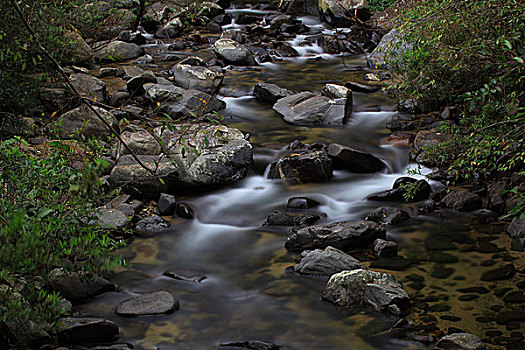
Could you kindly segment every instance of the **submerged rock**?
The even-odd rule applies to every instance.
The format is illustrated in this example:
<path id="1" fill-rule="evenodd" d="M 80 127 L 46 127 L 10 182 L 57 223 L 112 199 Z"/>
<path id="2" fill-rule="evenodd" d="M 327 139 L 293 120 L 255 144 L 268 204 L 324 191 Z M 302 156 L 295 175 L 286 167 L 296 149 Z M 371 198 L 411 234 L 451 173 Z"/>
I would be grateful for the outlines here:
<path id="1" fill-rule="evenodd" d="M 485 346 L 478 336 L 467 333 L 456 333 L 445 336 L 439 340 L 434 348 L 436 350 L 484 350 Z"/>
<path id="2" fill-rule="evenodd" d="M 140 316 L 146 316 L 167 314 L 179 309 L 179 302 L 169 292 L 163 291 L 157 291 L 159 292 L 145 293 L 139 296 L 123 302 L 116 309 L 115 313 L 121 316 L 135 317 Z"/>
<path id="3" fill-rule="evenodd" d="M 255 85 L 254 89 L 253 94 L 258 101 L 271 104 L 275 104 L 279 99 L 292 95 L 294 93 L 289 90 L 282 88 L 277 85 L 268 83 L 259 82 Z"/>
<path id="4" fill-rule="evenodd" d="M 297 264 L 293 266 L 292 270 L 297 273 L 314 276 L 322 276 L 327 277 L 345 270 L 368 269 L 356 259 L 349 255 L 335 248 L 328 246 L 324 250 L 318 249 L 311 251 L 303 251 L 301 261 Z"/>
<path id="5" fill-rule="evenodd" d="M 408 213 L 402 210 L 395 208 L 383 207 L 379 207 L 374 210 L 366 216 L 365 220 L 372 221 L 382 224 L 390 225 L 394 225 L 398 223 L 409 219 L 410 217 Z"/>
<path id="6" fill-rule="evenodd" d="M 231 64 L 243 66 L 252 66 L 256 64 L 256 62 L 249 49 L 244 46 L 236 41 L 229 39 L 223 38 L 216 41 L 213 47 L 214 51 L 217 55 L 219 57 L 223 59 L 227 62 Z"/>
<path id="7" fill-rule="evenodd" d="M 324 225 L 317 225 L 296 229 L 286 241 L 285 248 L 291 251 L 300 251 L 319 248 L 323 249 L 330 246 L 343 250 L 346 250 L 371 244 L 376 238 L 386 238 L 386 230 L 380 225 L 374 222 L 366 221 L 356 221 L 354 222 L 341 222 Z"/>
<path id="8" fill-rule="evenodd" d="M 410 298 L 403 288 L 402 284 L 392 275 L 385 273 L 381 273 L 360 269 L 351 271 L 344 271 L 332 276 L 328 282 L 323 293 L 322 298 L 337 305 L 339 307 L 347 309 L 363 305 L 369 305 L 380 311 L 388 311 L 396 315 L 400 315 L 408 305 Z"/>

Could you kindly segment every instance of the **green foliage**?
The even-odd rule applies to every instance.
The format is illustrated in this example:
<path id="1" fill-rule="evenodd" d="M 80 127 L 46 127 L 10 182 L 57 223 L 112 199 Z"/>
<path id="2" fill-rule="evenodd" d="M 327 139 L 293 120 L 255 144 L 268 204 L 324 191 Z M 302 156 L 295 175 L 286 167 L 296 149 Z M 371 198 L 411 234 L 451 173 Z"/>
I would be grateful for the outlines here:
<path id="1" fill-rule="evenodd" d="M 372 11 L 382 11 L 389 7 L 391 4 L 395 2 L 395 0 L 368 0 L 368 3 Z"/>

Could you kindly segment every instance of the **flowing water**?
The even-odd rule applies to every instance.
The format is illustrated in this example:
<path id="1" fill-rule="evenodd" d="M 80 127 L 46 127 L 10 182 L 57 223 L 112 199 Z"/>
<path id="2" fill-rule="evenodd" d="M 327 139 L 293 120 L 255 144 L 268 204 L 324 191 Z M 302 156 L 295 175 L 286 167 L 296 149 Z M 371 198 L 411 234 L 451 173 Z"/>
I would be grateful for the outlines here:
<path id="1" fill-rule="evenodd" d="M 286 349 L 395 349 L 426 348 L 422 343 L 398 341 L 393 335 L 377 335 L 392 326 L 394 321 L 384 314 L 363 310 L 346 313 L 319 299 L 326 281 L 297 276 L 286 271 L 297 261 L 297 256 L 286 251 L 283 246 L 288 233 L 285 228 L 261 228 L 265 218 L 275 210 L 286 211 L 286 201 L 293 196 L 305 196 L 318 200 L 322 204 L 311 212 L 327 214 L 322 223 L 361 219 L 379 204 L 365 201 L 368 194 L 390 188 L 395 178 L 407 174 L 408 147 L 389 145 L 383 141 L 390 134 L 385 125 L 394 113 L 394 105 L 381 90 L 374 93 L 354 93 L 354 113 L 348 125 L 307 127 L 287 125 L 269 106 L 256 102 L 251 93 L 256 82 L 270 82 L 295 91 L 320 91 L 325 83 L 361 82 L 367 69 L 364 56 L 327 56 L 310 38 L 322 32 L 331 33 L 314 17 L 303 17 L 302 21 L 312 28 L 312 34 L 298 37 L 290 42 L 301 52 L 301 57 L 261 65 L 256 68 L 229 70 L 219 95 L 226 102 L 225 123 L 248 133 L 254 148 L 255 165 L 246 178 L 230 186 L 197 194 L 177 197 L 193 206 L 196 214 L 195 220 L 171 219 L 172 228 L 147 238 L 137 238 L 121 252 L 132 266 L 114 277 L 120 292 L 106 294 L 78 307 L 76 313 L 113 319 L 121 328 L 120 342 L 132 343 L 138 349 L 215 349 L 220 342 L 251 339 L 265 340 L 284 345 Z M 479 233 L 472 217 L 440 214 L 425 217 L 414 215 L 411 220 L 388 231 L 388 238 L 400 243 L 400 254 L 415 263 L 402 272 L 388 271 L 404 282 L 410 295 L 426 299 L 441 328 L 456 327 L 481 335 L 485 329 L 499 329 L 496 325 L 475 323 L 473 319 L 498 301 L 491 296 L 461 303 L 455 288 L 479 285 L 480 269 L 478 263 L 491 257 L 464 248 L 486 233 Z M 375 154 L 387 163 L 387 170 L 373 174 L 355 174 L 337 170 L 329 183 L 289 185 L 279 180 L 267 180 L 264 175 L 268 165 L 284 147 L 294 140 L 325 143 L 338 142 Z M 161 317 L 123 318 L 112 313 L 119 303 L 141 292 L 168 290 L 180 300 L 180 311 Z M 163 271 L 170 270 L 190 270 L 208 276 L 200 283 L 182 281 L 163 276 Z M 449 248 L 434 250 L 428 243 L 429 238 L 453 242 Z M 432 278 L 431 271 L 450 267 L 453 271 L 447 279 Z M 461 317 L 460 323 L 438 319 L 445 314 Z M 426 281 L 418 286 L 409 284 L 414 274 Z M 167 43 L 158 43 L 147 48 L 153 53 Z M 404 209 L 414 212 L 409 204 Z"/>

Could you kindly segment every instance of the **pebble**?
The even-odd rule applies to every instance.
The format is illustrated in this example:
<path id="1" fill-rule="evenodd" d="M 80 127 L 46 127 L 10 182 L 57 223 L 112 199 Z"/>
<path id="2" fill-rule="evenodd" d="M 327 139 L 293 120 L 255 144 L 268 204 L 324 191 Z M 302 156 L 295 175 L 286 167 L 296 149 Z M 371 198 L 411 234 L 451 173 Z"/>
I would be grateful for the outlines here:
<path id="1" fill-rule="evenodd" d="M 513 277 L 515 273 L 515 268 L 513 264 L 508 264 L 501 267 L 491 270 L 487 271 L 482 274 L 481 279 L 483 281 L 493 281 L 509 279 Z"/>
<path id="2" fill-rule="evenodd" d="M 479 295 L 475 294 L 467 294 L 460 296 L 458 299 L 461 301 L 470 301 L 479 298 Z"/>
<path id="3" fill-rule="evenodd" d="M 505 296 L 503 299 L 504 302 L 515 303 L 524 303 L 525 301 L 525 296 L 523 292 L 519 291 L 512 291 L 505 295 Z"/>
<path id="4" fill-rule="evenodd" d="M 459 292 L 464 293 L 472 293 L 483 294 L 487 294 L 490 292 L 487 288 L 483 287 L 467 287 L 469 288 L 464 288 L 458 289 Z"/>

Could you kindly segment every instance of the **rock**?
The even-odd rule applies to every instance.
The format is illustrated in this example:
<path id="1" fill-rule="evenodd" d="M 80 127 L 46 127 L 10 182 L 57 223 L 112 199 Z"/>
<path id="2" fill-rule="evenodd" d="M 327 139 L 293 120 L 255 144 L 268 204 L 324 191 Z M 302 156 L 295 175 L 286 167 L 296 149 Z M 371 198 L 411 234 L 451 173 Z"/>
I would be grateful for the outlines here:
<path id="1" fill-rule="evenodd" d="M 205 93 L 214 94 L 222 83 L 224 76 L 220 67 L 212 67 L 210 68 L 202 66 L 195 66 L 183 63 L 185 60 L 172 67 L 171 71 L 173 72 L 174 82 L 176 85 L 185 89 L 193 89 L 205 92 Z"/>
<path id="2" fill-rule="evenodd" d="M 158 156 L 161 152 L 161 148 L 159 142 L 147 131 L 143 129 L 134 127 L 129 130 L 125 130 L 121 135 L 122 140 L 135 154 L 140 155 L 145 155 Z M 124 155 L 129 154 L 128 150 L 119 143 L 119 152 Z"/>
<path id="3" fill-rule="evenodd" d="M 160 38 L 168 38 L 168 39 L 177 37 L 184 30 L 184 26 L 180 18 L 176 17 L 172 19 L 167 23 L 167 24 L 159 28 L 155 33 L 155 37 Z"/>
<path id="4" fill-rule="evenodd" d="M 118 68 L 116 76 L 121 77 L 125 80 L 128 80 L 134 77 L 141 75 L 144 71 L 143 69 L 137 66 L 133 65 L 134 66 L 126 66 L 119 68 Z"/>
<path id="5" fill-rule="evenodd" d="M 157 78 L 152 71 L 143 71 L 140 75 L 133 77 L 127 81 L 126 86 L 127 84 L 127 89 L 130 94 L 134 96 L 141 96 L 144 92 L 143 85 L 152 83 L 155 84 L 157 83 Z"/>
<path id="6" fill-rule="evenodd" d="M 342 250 L 346 250 L 365 246 L 371 244 L 376 238 L 386 238 L 386 230 L 381 226 L 373 222 L 367 221 L 358 221 L 354 222 L 341 222 L 324 225 L 317 225 L 296 229 L 294 229 L 292 235 L 287 238 L 285 245 L 286 249 L 292 251 L 301 251 L 309 249 L 323 249 L 326 247 L 331 246 Z"/>
<path id="7" fill-rule="evenodd" d="M 389 225 L 394 225 L 398 223 L 409 219 L 410 217 L 408 213 L 402 210 L 394 208 L 384 207 L 380 207 L 370 212 L 364 220 L 373 221 L 377 223 Z"/>
<path id="8" fill-rule="evenodd" d="M 68 43 L 69 45 L 67 50 L 65 50 L 68 54 L 64 54 L 61 58 L 61 62 L 68 65 L 71 64 L 85 64 L 92 63 L 95 55 L 94 52 L 88 44 L 84 40 L 79 33 L 74 31 L 69 30 L 64 33 L 65 40 L 64 43 Z"/>
<path id="9" fill-rule="evenodd" d="M 369 153 L 354 149 L 344 145 L 336 143 L 333 143 L 328 146 L 327 151 L 328 155 L 332 158 L 335 169 L 343 169 L 359 173 L 368 173 L 380 171 L 386 166 L 381 160 Z"/>
<path id="10" fill-rule="evenodd" d="M 327 156 L 325 152 L 319 151 L 309 153 L 305 153 L 301 154 L 297 153 L 285 156 L 272 163 L 268 176 L 271 179 L 276 179 L 281 178 L 283 181 L 303 183 L 310 182 L 327 182 L 333 175 L 333 167 L 331 159 Z"/>
<path id="11" fill-rule="evenodd" d="M 393 258 L 384 258 L 382 257 L 376 260 L 372 261 L 369 267 L 372 269 L 377 269 L 397 271 L 401 271 L 406 269 L 411 266 L 415 261 L 398 256 Z"/>
<path id="12" fill-rule="evenodd" d="M 496 318 L 496 322 L 499 324 L 507 324 L 513 322 L 520 322 L 525 321 L 525 313 L 521 310 L 514 310 L 510 311 L 503 311 L 498 314 Z"/>
<path id="13" fill-rule="evenodd" d="M 109 182 L 116 187 L 123 187 L 128 188 L 132 191 L 137 192 L 147 198 L 157 198 L 158 194 L 168 190 L 170 183 L 176 182 L 179 177 L 179 170 L 166 156 L 151 156 L 141 155 L 137 156 L 142 163 L 148 168 L 154 171 L 152 173 L 145 169 L 130 155 L 121 156 L 113 168 L 110 175 Z"/>
<path id="14" fill-rule="evenodd" d="M 321 216 L 316 214 L 306 214 L 299 217 L 300 218 L 295 218 L 295 225 L 298 226 L 306 226 L 311 225 L 318 221 L 322 219 L 323 216 Z M 325 218 L 327 216 L 325 215 L 324 215 Z"/>
<path id="15" fill-rule="evenodd" d="M 157 207 L 159 211 L 160 215 L 171 215 L 174 213 L 177 201 L 176 200 L 175 196 L 164 193 L 161 193 L 157 204 Z"/>
<path id="16" fill-rule="evenodd" d="M 328 23 L 334 27 L 350 27 L 355 24 L 355 21 L 350 18 L 347 14 L 351 13 L 351 14 L 356 16 L 359 20 L 365 21 L 369 19 L 371 14 L 371 11 L 366 0 L 343 0 L 339 1 L 335 0 L 319 0 L 318 6 L 321 19 Z"/>
<path id="17" fill-rule="evenodd" d="M 393 275 L 360 269 L 351 271 L 345 271 L 332 275 L 326 286 L 321 298 L 333 303 L 342 308 L 347 309 L 363 305 L 369 305 L 380 311 L 388 311 L 396 315 L 400 315 L 403 310 L 408 306 L 409 298 L 402 285 Z"/>
<path id="18" fill-rule="evenodd" d="M 253 94 L 257 100 L 261 102 L 271 104 L 275 104 L 279 99 L 290 96 L 294 93 L 291 91 L 280 87 L 274 84 L 260 82 L 255 85 L 254 89 Z"/>
<path id="19" fill-rule="evenodd" d="M 524 252 L 525 250 L 525 238 L 513 238 L 511 242 L 511 250 L 522 252 Z"/>
<path id="20" fill-rule="evenodd" d="M 394 184 L 392 189 L 371 194 L 367 198 L 368 200 L 379 201 L 418 201 L 426 199 L 429 197 L 432 190 L 429 184 L 424 180 L 419 180 L 412 178 L 406 177 L 398 178 Z M 410 196 L 406 197 L 404 195 L 406 191 L 411 191 L 413 186 L 414 192 Z"/>
<path id="21" fill-rule="evenodd" d="M 76 273 L 65 273 L 60 269 L 55 269 L 52 272 L 44 288 L 45 289 L 52 292 L 58 292 L 60 295 L 73 303 L 78 303 L 94 296 L 108 292 L 112 292 L 116 290 L 116 286 L 103 278 L 100 277 Z"/>
<path id="22" fill-rule="evenodd" d="M 118 69 L 113 67 L 102 67 L 99 71 L 97 75 L 97 77 L 101 78 L 103 77 L 116 76 Z"/>
<path id="23" fill-rule="evenodd" d="M 455 333 L 443 337 L 438 341 L 434 348 L 436 350 L 484 350 L 485 346 L 478 336 L 467 333 Z"/>
<path id="24" fill-rule="evenodd" d="M 77 344 L 94 343 L 111 342 L 118 338 L 119 334 L 119 327 L 114 322 L 98 318 L 61 318 L 58 322 L 60 327 L 57 333 L 59 343 L 64 344 Z"/>
<path id="25" fill-rule="evenodd" d="M 501 267 L 491 270 L 486 271 L 482 274 L 481 279 L 483 281 L 491 281 L 504 280 L 512 278 L 515 274 L 515 268 L 513 264 L 508 264 Z"/>
<path id="26" fill-rule="evenodd" d="M 367 62 L 370 67 L 376 69 L 389 69 L 389 67 L 385 60 L 387 58 L 394 57 L 412 49 L 414 45 L 404 42 L 399 34 L 396 29 L 392 29 L 390 32 L 383 36 L 383 37 L 377 46 L 374 50 L 368 57 Z"/>
<path id="27" fill-rule="evenodd" d="M 126 228 L 130 223 L 126 215 L 122 212 L 120 210 L 103 208 L 97 211 L 96 216 L 97 220 L 93 222 L 95 225 L 98 221 L 103 229 L 112 229 L 121 230 Z"/>
<path id="28" fill-rule="evenodd" d="M 252 66 L 256 64 L 255 60 L 252 55 L 249 49 L 234 40 L 222 38 L 215 42 L 213 47 L 215 54 L 229 63 L 234 65 L 247 66 Z"/>
<path id="29" fill-rule="evenodd" d="M 287 204 L 287 208 L 302 209 L 308 209 L 319 205 L 320 203 L 315 200 L 309 198 L 303 197 L 291 197 L 290 199 L 289 197 Z"/>
<path id="30" fill-rule="evenodd" d="M 43 329 L 45 325 L 35 320 L 24 319 L 23 317 L 6 314 L 7 315 L 2 314 L 2 321 L 0 321 L 0 349 L 40 349 L 45 344 L 53 343 L 53 340 L 49 334 Z M 16 292 L 20 297 L 19 301 L 29 308 L 30 306 L 26 300 Z M 3 298 L 5 291 L 1 290 L 2 296 Z M 9 295 L 13 297 L 14 293 Z"/>
<path id="31" fill-rule="evenodd" d="M 52 85 L 48 87 L 42 87 L 38 92 L 38 98 L 40 102 L 45 109 L 51 113 L 58 111 L 59 112 L 63 112 L 68 110 L 77 105 L 77 101 L 74 99 L 72 99 L 71 92 L 62 85 L 58 86 Z"/>
<path id="32" fill-rule="evenodd" d="M 133 32 L 130 30 L 123 30 L 118 35 L 116 40 L 132 43 L 139 45 L 139 46 L 144 45 L 147 43 L 147 39 L 139 32 Z"/>
<path id="33" fill-rule="evenodd" d="M 100 61 L 109 62 L 119 62 L 128 60 L 135 59 L 141 56 L 145 53 L 143 48 L 137 45 L 132 43 L 128 43 L 121 41 L 112 41 L 106 46 L 98 52 L 96 56 Z"/>
<path id="34" fill-rule="evenodd" d="M 187 203 L 181 202 L 177 202 L 175 212 L 175 214 L 179 217 L 187 219 L 193 219 L 195 215 L 194 216 L 194 211 Z"/>
<path id="35" fill-rule="evenodd" d="M 354 82 L 347 82 L 346 84 L 345 82 L 345 87 L 349 89 L 353 92 L 357 92 L 370 93 L 375 92 L 379 90 L 379 86 L 371 86 L 358 83 Z"/>
<path id="36" fill-rule="evenodd" d="M 297 15 L 319 15 L 318 0 L 283 0 L 279 7 L 287 13 Z"/>
<path id="37" fill-rule="evenodd" d="M 111 135 L 111 131 L 91 109 L 84 105 L 83 105 L 67 112 L 62 115 L 58 120 L 60 127 L 59 133 L 60 137 L 65 139 L 72 138 L 79 139 L 83 136 L 87 138 L 96 137 L 97 139 L 106 138 Z M 108 125 L 115 126 L 117 122 L 113 114 L 106 110 L 96 106 L 93 106 L 93 108 Z"/>
<path id="38" fill-rule="evenodd" d="M 374 254 L 378 257 L 387 258 L 392 258 L 396 256 L 397 256 L 398 246 L 397 242 L 388 241 L 381 239 L 376 239 L 373 244 L 373 250 Z"/>
<path id="39" fill-rule="evenodd" d="M 166 228 L 170 227 L 170 223 L 167 221 L 156 215 L 153 215 L 153 216 L 143 219 L 139 221 L 135 224 L 135 230 L 138 231 L 153 231 L 162 230 Z"/>
<path id="40" fill-rule="evenodd" d="M 279 57 L 296 57 L 300 56 L 299 54 L 293 47 L 286 43 L 280 42 L 281 43 L 274 44 L 275 49 L 271 51 L 273 52 L 272 53 Z"/>
<path id="41" fill-rule="evenodd" d="M 220 347 L 230 347 L 246 349 L 253 350 L 278 350 L 282 348 L 281 346 L 269 342 L 256 340 L 249 340 L 245 341 L 225 342 L 219 344 Z"/>
<path id="42" fill-rule="evenodd" d="M 518 238 L 521 236 L 525 235 L 525 216 L 522 217 L 516 216 L 511 222 L 507 228 L 506 231 L 508 235 L 512 238 Z"/>
<path id="43" fill-rule="evenodd" d="M 427 130 L 422 130 L 417 133 L 413 143 L 410 155 L 416 161 L 425 165 L 429 165 L 430 166 L 435 165 L 433 161 L 427 157 L 426 152 L 426 148 L 435 146 L 451 139 L 451 135 Z"/>
<path id="44" fill-rule="evenodd" d="M 273 109 L 282 116 L 285 121 L 291 124 L 297 125 L 320 124 L 344 124 L 350 117 L 352 113 L 352 99 L 333 99 L 323 96 L 316 95 L 310 92 L 303 92 L 279 99 L 274 105 Z"/>
<path id="45" fill-rule="evenodd" d="M 199 283 L 206 279 L 208 277 L 205 275 L 200 273 L 183 270 L 184 271 L 178 270 L 168 270 L 163 273 L 163 275 L 174 279 L 185 281 Z"/>
<path id="46" fill-rule="evenodd" d="M 99 79 L 88 74 L 82 73 L 71 74 L 70 79 L 72 84 L 80 94 L 83 97 L 102 103 L 106 101 L 107 97 L 106 84 Z"/>
<path id="47" fill-rule="evenodd" d="M 292 270 L 297 273 L 308 275 L 328 277 L 334 274 L 345 270 L 366 269 L 366 267 L 353 257 L 335 248 L 328 246 L 323 250 L 319 249 L 303 251 L 301 261 L 297 264 L 293 266 Z"/>
<path id="48" fill-rule="evenodd" d="M 277 16 L 270 21 L 270 28 L 275 30 L 276 29 L 280 29 L 283 24 L 292 25 L 300 24 L 301 22 L 291 15 L 282 14 Z"/>
<path id="49" fill-rule="evenodd" d="M 145 316 L 168 314 L 178 309 L 179 307 L 179 303 L 169 292 L 163 291 L 157 291 L 159 292 L 145 293 L 132 299 L 122 302 L 117 308 L 115 312 L 117 315 L 130 317 Z"/>
<path id="50" fill-rule="evenodd" d="M 326 84 L 323 88 L 323 92 L 327 97 L 335 99 L 342 98 L 352 98 L 352 91 L 349 89 L 343 86 L 334 84 Z"/>
<path id="51" fill-rule="evenodd" d="M 471 192 L 463 191 L 453 191 L 448 194 L 442 199 L 441 204 L 445 207 L 450 208 L 461 211 L 473 211 L 482 208 L 482 201 L 480 197 L 476 194 Z"/>
<path id="52" fill-rule="evenodd" d="M 149 64 L 154 62 L 154 58 L 150 55 L 148 54 L 146 54 L 138 58 L 134 61 L 135 64 L 142 65 Z"/>
<path id="53" fill-rule="evenodd" d="M 206 26 L 206 28 L 209 32 L 213 34 L 217 34 L 222 32 L 222 28 L 220 24 L 213 22 L 209 22 Z"/>
<path id="54" fill-rule="evenodd" d="M 295 226 L 296 223 L 294 217 L 285 214 L 279 211 L 276 211 L 269 216 L 268 216 L 264 223 L 263 222 L 262 226 Z"/>

